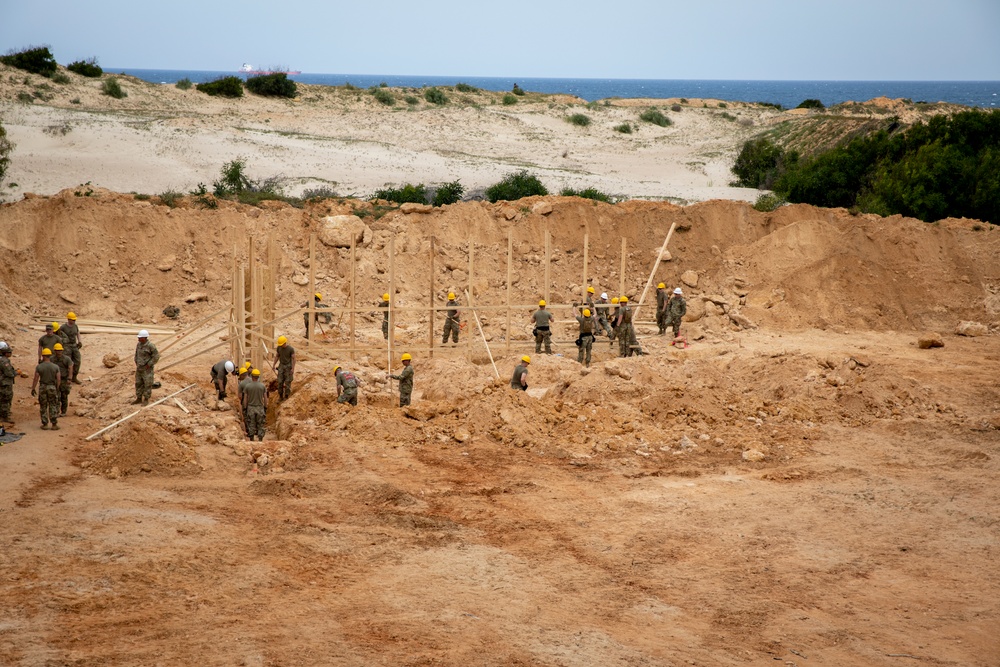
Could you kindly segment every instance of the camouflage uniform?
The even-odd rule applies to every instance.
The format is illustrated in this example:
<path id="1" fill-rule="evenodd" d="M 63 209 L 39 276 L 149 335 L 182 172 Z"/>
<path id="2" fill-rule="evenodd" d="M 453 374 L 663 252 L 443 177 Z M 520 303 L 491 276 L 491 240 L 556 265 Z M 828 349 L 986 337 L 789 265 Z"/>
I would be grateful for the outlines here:
<path id="1" fill-rule="evenodd" d="M 675 294 L 670 297 L 667 307 L 666 323 L 672 326 L 674 339 L 678 337 L 682 320 L 687 311 L 686 302 L 682 295 Z"/>
<path id="2" fill-rule="evenodd" d="M 294 374 L 294 363 L 293 363 L 295 351 L 293 347 L 287 343 L 276 348 L 278 360 L 277 375 L 279 400 L 284 400 L 289 397 Z"/>
<path id="3" fill-rule="evenodd" d="M 314 322 L 318 322 L 321 320 L 328 325 L 332 322 L 332 314 L 328 312 L 315 313 Z M 303 313 L 306 340 L 309 336 L 309 311 Z M 324 309 L 328 307 L 320 299 L 314 299 L 314 307 L 317 309 Z M 310 308 L 308 301 L 299 306 L 302 308 Z"/>
<path id="4" fill-rule="evenodd" d="M 266 425 L 266 401 L 267 391 L 265 385 L 258 380 L 252 379 L 243 387 L 243 396 L 247 417 L 247 433 L 250 440 L 257 436 L 261 442 L 264 438 Z"/>
<path id="5" fill-rule="evenodd" d="M 450 308 L 447 312 L 444 327 L 444 332 L 442 340 L 442 344 L 447 343 L 450 334 L 454 343 L 458 342 L 460 323 L 459 311 L 453 307 L 457 305 L 456 300 L 450 299 L 447 304 Z"/>
<path id="6" fill-rule="evenodd" d="M 612 328 L 609 322 L 608 312 L 610 304 L 603 300 L 602 300 L 595 305 L 595 309 L 591 312 L 596 312 L 597 320 L 600 329 L 606 333 L 610 338 L 612 334 Z"/>
<path id="7" fill-rule="evenodd" d="M 382 300 L 379 305 L 379 308 L 383 309 L 383 314 L 382 331 L 384 339 L 388 341 L 389 323 L 389 312 L 390 302 L 386 300 Z"/>
<path id="8" fill-rule="evenodd" d="M 61 379 L 59 386 L 59 399 L 61 416 L 65 416 L 68 410 L 68 401 L 71 388 L 71 382 L 73 371 L 73 363 L 69 356 L 63 352 L 55 351 L 52 357 L 52 362 L 59 367 Z"/>
<path id="9" fill-rule="evenodd" d="M 136 401 L 145 404 L 150 400 L 154 379 L 154 366 L 159 360 L 159 352 L 155 345 L 148 340 L 144 343 L 138 341 L 134 357 L 136 368 L 135 379 Z"/>
<path id="10" fill-rule="evenodd" d="M 618 327 L 617 336 L 619 343 L 619 351 L 621 357 L 625 357 L 630 356 L 633 352 L 631 347 L 635 339 L 634 329 L 632 323 L 632 314 L 629 306 L 626 304 L 619 307 L 619 315 L 620 323 Z"/>
<path id="11" fill-rule="evenodd" d="M 38 339 L 38 343 L 39 347 L 38 351 L 39 363 L 41 359 L 41 353 L 43 349 L 48 349 L 52 352 L 56 343 L 62 343 L 62 339 L 58 334 L 48 331 Z"/>
<path id="12" fill-rule="evenodd" d="M 414 370 L 412 364 L 405 366 L 399 375 L 390 375 L 391 378 L 399 381 L 400 400 L 399 405 L 403 407 L 410 405 L 413 386 Z"/>
<path id="13" fill-rule="evenodd" d="M 63 344 L 66 352 L 73 364 L 73 368 L 71 382 L 79 384 L 78 375 L 80 370 L 81 358 L 80 348 L 82 347 L 78 326 L 75 321 L 70 320 L 60 327 L 59 334 L 65 334 L 66 341 Z"/>
<path id="14" fill-rule="evenodd" d="M 580 344 L 578 355 L 578 363 L 585 363 L 588 368 L 591 362 L 592 349 L 594 337 L 595 322 L 593 316 L 587 317 L 581 314 L 575 317 L 580 326 L 579 332 Z"/>
<path id="15" fill-rule="evenodd" d="M 356 407 L 358 396 L 358 382 L 356 377 L 348 371 L 341 369 L 337 373 L 337 384 L 341 389 L 337 401 L 339 403 L 348 403 Z"/>
<path id="16" fill-rule="evenodd" d="M 544 344 L 546 354 L 552 354 L 551 345 L 551 334 L 550 323 L 553 318 L 552 314 L 541 307 L 531 316 L 535 323 L 534 333 L 535 339 L 535 352 L 540 354 L 542 345 Z"/>
<path id="17" fill-rule="evenodd" d="M 656 323 L 658 327 L 658 332 L 660 335 L 664 334 L 668 323 L 667 314 L 667 305 L 669 297 L 665 288 L 658 288 L 656 294 Z"/>
<path id="18" fill-rule="evenodd" d="M 39 377 L 38 398 L 42 425 L 47 426 L 51 420 L 52 427 L 57 427 L 59 412 L 59 396 L 58 383 L 59 367 L 50 361 L 44 361 L 36 366 L 36 373 Z"/>
<path id="19" fill-rule="evenodd" d="M 609 334 L 609 347 L 613 341 L 617 338 L 620 327 L 620 325 L 618 321 L 621 308 L 620 305 L 615 304 L 611 312 L 610 320 L 611 324 L 610 326 L 611 330 Z"/>
<path id="20" fill-rule="evenodd" d="M 247 386 L 252 380 L 251 376 L 246 373 L 242 373 L 238 388 L 238 397 L 240 402 L 243 424 L 245 433 L 250 434 L 250 429 L 249 420 L 246 405 L 244 399 L 244 392 Z"/>
<path id="21" fill-rule="evenodd" d="M 213 385 L 218 392 L 218 399 L 223 401 L 226 397 L 226 391 L 228 383 L 228 377 L 230 373 L 226 369 L 225 365 L 228 360 L 221 360 L 212 366 L 210 373 Z"/>
<path id="22" fill-rule="evenodd" d="M 528 371 L 527 365 L 522 362 L 522 363 L 515 366 L 510 383 L 511 388 L 517 390 L 526 391 L 527 385 L 522 383 L 522 376 L 526 375 Z"/>
<path id="23" fill-rule="evenodd" d="M 4 354 L 0 353 L 0 420 L 5 421 L 10 421 L 11 415 L 11 410 L 16 372 L 8 357 Z"/>

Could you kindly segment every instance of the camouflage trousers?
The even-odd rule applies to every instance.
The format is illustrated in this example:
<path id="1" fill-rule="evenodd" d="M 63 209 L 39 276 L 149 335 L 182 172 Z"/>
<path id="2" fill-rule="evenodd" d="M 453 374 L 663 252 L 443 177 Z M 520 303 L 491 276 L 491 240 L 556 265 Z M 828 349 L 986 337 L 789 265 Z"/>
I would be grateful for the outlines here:
<path id="1" fill-rule="evenodd" d="M 13 384 L 8 385 L 0 385 L 0 419 L 5 420 L 9 420 L 11 415 L 11 408 L 13 399 L 14 389 Z"/>
<path id="2" fill-rule="evenodd" d="M 280 365 L 277 370 L 277 378 L 279 399 L 283 400 L 289 397 L 290 395 L 291 384 L 293 380 L 293 373 L 290 365 Z"/>
<path id="3" fill-rule="evenodd" d="M 71 382 L 68 380 L 59 385 L 60 411 L 64 414 L 68 411 L 69 397 L 71 390 Z"/>
<path id="4" fill-rule="evenodd" d="M 666 310 L 657 310 L 656 315 L 656 323 L 660 334 L 664 333 L 666 328 L 669 324 Z"/>
<path id="5" fill-rule="evenodd" d="M 264 439 L 266 423 L 266 409 L 262 406 L 251 406 L 247 408 L 247 433 L 251 441 L 257 435 L 261 441 Z"/>
<path id="6" fill-rule="evenodd" d="M 38 388 L 38 400 L 42 425 L 47 424 L 51 421 L 53 425 L 57 424 L 59 413 L 59 391 L 57 385 L 43 385 Z"/>
<path id="7" fill-rule="evenodd" d="M 70 358 L 73 363 L 73 371 L 71 381 L 77 381 L 81 362 L 81 354 L 78 347 L 66 347 L 67 351 Z"/>
<path id="8" fill-rule="evenodd" d="M 399 407 L 409 406 L 411 402 L 411 391 L 400 390 Z"/>
<path id="9" fill-rule="evenodd" d="M 337 400 L 338 403 L 349 403 L 350 405 L 357 406 L 358 394 L 357 388 L 345 388 Z"/>
<path id="10" fill-rule="evenodd" d="M 447 343 L 450 334 L 454 343 L 458 343 L 459 329 L 459 323 L 449 318 L 445 318 L 444 331 L 442 340 L 442 344 Z"/>
<path id="11" fill-rule="evenodd" d="M 634 353 L 631 347 L 636 342 L 634 329 L 631 324 L 622 324 L 618 332 L 619 350 L 621 357 L 627 357 Z"/>
<path id="12" fill-rule="evenodd" d="M 154 380 L 154 373 L 152 369 L 146 370 L 136 369 L 135 380 L 136 399 L 142 401 L 148 401 L 151 396 Z"/>
<path id="13" fill-rule="evenodd" d="M 387 319 L 384 319 L 382 323 L 382 331 L 384 339 L 388 341 L 389 324 Z"/>
<path id="14" fill-rule="evenodd" d="M 540 353 L 543 345 L 544 345 L 545 353 L 550 354 L 552 353 L 551 346 L 551 332 L 548 328 L 544 330 L 536 328 L 535 339 L 535 352 Z"/>
<path id="15" fill-rule="evenodd" d="M 592 348 L 594 339 L 593 334 L 581 334 L 581 344 L 578 353 L 578 363 L 585 363 L 588 368 L 591 363 Z"/>

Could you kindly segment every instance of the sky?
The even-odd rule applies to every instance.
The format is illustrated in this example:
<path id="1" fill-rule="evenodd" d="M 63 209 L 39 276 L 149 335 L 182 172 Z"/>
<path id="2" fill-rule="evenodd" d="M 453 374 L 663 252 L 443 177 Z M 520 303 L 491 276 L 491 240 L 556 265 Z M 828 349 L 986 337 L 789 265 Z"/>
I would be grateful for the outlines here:
<path id="1" fill-rule="evenodd" d="M 162 3 L 127 0 L 44 0 L 0 0 L 0 53 L 33 45 L 48 45 L 61 65 L 94 56 L 107 69 L 123 68 L 236 71 L 244 61 L 261 68 L 296 69 L 307 73 L 582 78 L 781 80 L 1000 80 L 1000 0 L 622 0 L 559 2 L 551 0 L 454 1 L 328 0 L 241 1 L 177 0 Z"/>

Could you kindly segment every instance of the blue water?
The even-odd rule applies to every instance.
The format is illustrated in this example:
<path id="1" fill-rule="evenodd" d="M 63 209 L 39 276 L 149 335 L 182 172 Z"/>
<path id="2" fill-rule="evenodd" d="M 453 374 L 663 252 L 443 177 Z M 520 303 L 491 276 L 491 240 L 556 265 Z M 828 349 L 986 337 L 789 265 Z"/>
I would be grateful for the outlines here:
<path id="1" fill-rule="evenodd" d="M 610 98 L 711 98 L 732 101 L 776 103 L 791 109 L 806 99 L 818 99 L 828 106 L 850 100 L 865 101 L 876 97 L 907 98 L 917 102 L 946 102 L 977 107 L 996 108 L 1000 101 L 1000 81 L 751 81 L 531 78 L 338 74 L 301 73 L 290 78 L 305 84 L 342 85 L 347 82 L 362 89 L 385 82 L 392 87 L 450 86 L 460 82 L 491 91 L 510 91 L 515 82 L 525 91 L 572 94 L 588 101 Z M 108 71 L 118 71 L 154 83 L 174 83 L 184 77 L 198 83 L 237 73 L 216 71 L 158 70 L 104 68 Z"/>

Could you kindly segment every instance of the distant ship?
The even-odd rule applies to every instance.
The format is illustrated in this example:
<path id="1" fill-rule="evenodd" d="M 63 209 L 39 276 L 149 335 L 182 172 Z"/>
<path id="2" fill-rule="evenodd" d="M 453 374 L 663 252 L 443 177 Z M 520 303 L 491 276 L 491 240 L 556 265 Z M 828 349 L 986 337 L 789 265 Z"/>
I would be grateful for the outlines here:
<path id="1" fill-rule="evenodd" d="M 285 70 L 261 70 L 255 69 L 250 63 L 243 63 L 239 70 L 239 73 L 249 75 L 262 75 L 279 74 L 296 75 L 301 74 L 301 71 Z"/>

